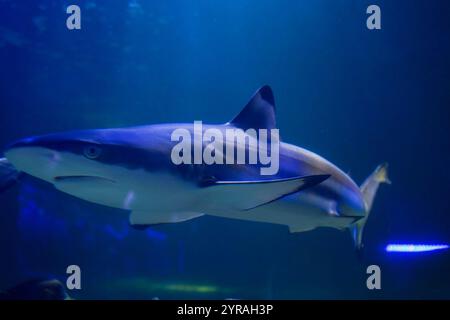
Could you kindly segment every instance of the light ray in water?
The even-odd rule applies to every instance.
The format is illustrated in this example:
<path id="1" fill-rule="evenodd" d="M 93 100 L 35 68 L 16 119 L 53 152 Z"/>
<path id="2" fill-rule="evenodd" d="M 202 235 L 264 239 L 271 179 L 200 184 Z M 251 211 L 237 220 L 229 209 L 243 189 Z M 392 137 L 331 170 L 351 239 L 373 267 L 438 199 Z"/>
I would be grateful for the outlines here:
<path id="1" fill-rule="evenodd" d="M 426 252 L 431 251 L 448 249 L 450 245 L 444 244 L 390 244 L 386 246 L 386 251 L 389 252 L 398 252 L 409 253 Z"/>

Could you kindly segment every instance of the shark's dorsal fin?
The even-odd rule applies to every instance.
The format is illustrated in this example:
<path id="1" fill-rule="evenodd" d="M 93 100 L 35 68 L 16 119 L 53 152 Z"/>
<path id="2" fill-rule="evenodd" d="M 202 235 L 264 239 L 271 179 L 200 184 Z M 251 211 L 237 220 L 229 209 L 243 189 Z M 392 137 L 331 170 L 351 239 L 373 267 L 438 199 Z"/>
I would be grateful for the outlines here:
<path id="1" fill-rule="evenodd" d="M 228 123 L 229 124 L 245 130 L 251 128 L 256 130 L 261 129 L 271 129 L 276 128 L 275 103 L 272 89 L 267 85 L 262 87 L 255 93 L 247 104 L 235 118 Z"/>

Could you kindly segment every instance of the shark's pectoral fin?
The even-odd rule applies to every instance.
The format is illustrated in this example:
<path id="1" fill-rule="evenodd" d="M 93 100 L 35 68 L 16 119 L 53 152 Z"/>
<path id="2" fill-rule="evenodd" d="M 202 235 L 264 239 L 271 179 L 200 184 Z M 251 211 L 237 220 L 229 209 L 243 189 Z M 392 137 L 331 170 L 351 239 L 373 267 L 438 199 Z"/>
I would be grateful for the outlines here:
<path id="1" fill-rule="evenodd" d="M 228 208 L 240 210 L 249 210 L 269 203 L 277 200 L 283 197 L 300 191 L 318 184 L 327 179 L 330 175 L 313 175 L 311 176 L 297 177 L 282 179 L 251 181 L 216 181 L 210 184 L 208 188 L 211 192 L 208 202 L 209 206 L 213 208 Z"/>
<path id="2" fill-rule="evenodd" d="M 171 213 L 165 212 L 153 212 L 137 211 L 133 211 L 130 215 L 129 219 L 130 225 L 136 228 L 141 228 L 150 225 L 181 222 L 185 221 L 199 217 L 203 215 L 202 213 L 192 212 L 177 212 Z"/>

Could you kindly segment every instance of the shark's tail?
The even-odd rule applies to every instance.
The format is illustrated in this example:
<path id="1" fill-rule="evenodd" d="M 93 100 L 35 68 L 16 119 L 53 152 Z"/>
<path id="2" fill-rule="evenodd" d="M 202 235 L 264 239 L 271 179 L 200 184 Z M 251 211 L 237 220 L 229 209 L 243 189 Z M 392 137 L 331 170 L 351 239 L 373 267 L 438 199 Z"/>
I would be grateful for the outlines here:
<path id="1" fill-rule="evenodd" d="M 363 183 L 360 188 L 363 198 L 365 205 L 365 216 L 350 226 L 351 233 L 354 240 L 355 246 L 357 249 L 361 249 L 363 247 L 362 238 L 364 227 L 366 223 L 372 207 L 374 199 L 376 195 L 379 185 L 382 183 L 392 184 L 388 177 L 388 165 L 389 164 L 385 163 L 378 166 L 373 172 Z"/>
<path id="2" fill-rule="evenodd" d="M 20 174 L 6 158 L 0 158 L 0 192 L 2 192 L 6 190 L 12 186 L 17 182 L 20 175 Z"/>

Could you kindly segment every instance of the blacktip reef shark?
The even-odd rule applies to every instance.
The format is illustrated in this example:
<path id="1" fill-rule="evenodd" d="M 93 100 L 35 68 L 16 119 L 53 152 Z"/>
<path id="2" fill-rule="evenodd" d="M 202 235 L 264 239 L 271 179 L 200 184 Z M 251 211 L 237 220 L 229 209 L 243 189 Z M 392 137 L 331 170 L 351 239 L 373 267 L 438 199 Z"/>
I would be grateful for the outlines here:
<path id="1" fill-rule="evenodd" d="M 291 144 L 279 142 L 279 170 L 275 175 L 265 176 L 260 175 L 261 164 L 173 164 L 170 153 L 177 142 L 170 139 L 173 131 L 180 128 L 193 132 L 194 123 L 182 124 L 161 124 L 126 128 L 85 130 L 31 137 L 13 143 L 7 147 L 4 153 L 6 158 L 0 159 L 0 189 L 12 185 L 19 175 L 24 173 L 49 182 L 59 190 L 79 198 L 99 204 L 131 211 L 129 218 L 130 225 L 139 228 L 155 224 L 187 221 L 205 215 L 285 225 L 293 232 L 303 232 L 319 227 L 350 228 L 357 248 L 362 247 L 362 233 L 380 183 L 389 183 L 386 164 L 378 166 L 360 187 L 345 173 L 327 160 L 312 152 Z M 232 121 L 218 125 L 203 125 L 203 131 L 212 128 L 222 131 L 232 128 L 245 130 L 276 129 L 274 97 L 270 86 L 263 86 L 254 95 L 238 115 Z"/>

